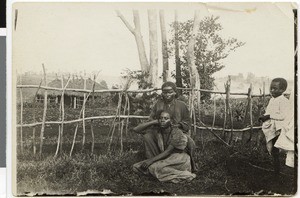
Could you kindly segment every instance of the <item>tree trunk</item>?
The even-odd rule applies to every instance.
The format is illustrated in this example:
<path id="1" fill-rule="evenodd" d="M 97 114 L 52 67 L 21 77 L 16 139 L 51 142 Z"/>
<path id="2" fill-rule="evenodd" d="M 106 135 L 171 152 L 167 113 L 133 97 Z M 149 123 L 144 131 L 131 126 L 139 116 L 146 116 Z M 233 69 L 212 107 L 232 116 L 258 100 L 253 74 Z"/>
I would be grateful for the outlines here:
<path id="1" fill-rule="evenodd" d="M 178 33 L 178 12 L 176 9 L 175 14 L 175 56 L 176 72 L 176 86 L 179 87 L 183 87 L 182 80 L 181 71 L 181 67 L 179 54 L 179 50 Z M 182 90 L 179 89 L 178 91 L 180 95 L 182 94 Z"/>
<path id="2" fill-rule="evenodd" d="M 163 82 L 164 82 L 168 81 L 169 77 L 168 75 L 169 71 L 168 55 L 167 38 L 166 30 L 165 25 L 164 11 L 162 10 L 159 11 L 160 19 L 161 34 L 162 40 L 162 48 L 163 66 Z"/>
<path id="3" fill-rule="evenodd" d="M 198 31 L 200 23 L 200 18 L 199 11 L 196 10 L 195 12 L 193 28 L 192 34 L 189 41 L 188 45 L 187 54 L 188 65 L 189 67 L 191 78 L 191 87 L 193 88 L 200 89 L 200 80 L 198 71 L 196 66 L 195 63 L 194 48 L 196 40 L 196 35 Z"/>
<path id="4" fill-rule="evenodd" d="M 191 98 L 192 103 L 190 108 L 192 112 L 194 123 L 194 130 L 192 134 L 192 136 L 194 136 L 196 131 L 196 115 L 194 105 L 194 100 L 195 96 L 197 99 L 198 115 L 199 113 L 198 118 L 200 119 L 200 81 L 199 74 L 196 67 L 195 63 L 195 59 L 194 50 L 196 39 L 196 35 L 198 31 L 200 23 L 200 18 L 199 11 L 196 10 L 195 12 L 193 28 L 192 34 L 189 41 L 187 51 L 187 59 L 190 75 L 190 82 L 192 90 L 191 94 L 192 100 Z M 198 90 L 196 92 L 195 88 L 196 89 Z"/>
<path id="5" fill-rule="evenodd" d="M 134 23 L 135 27 L 135 28 L 132 27 L 121 13 L 121 12 L 117 10 L 116 12 L 118 17 L 119 17 L 128 29 L 134 36 L 136 41 L 141 68 L 141 70 L 145 72 L 149 72 L 149 63 L 146 55 L 145 48 L 142 35 L 141 34 L 141 29 L 140 22 L 139 13 L 137 10 L 133 10 Z"/>
<path id="6" fill-rule="evenodd" d="M 158 45 L 157 26 L 157 14 L 156 10 L 148 10 L 148 14 L 149 30 L 149 35 L 150 53 L 150 69 L 149 71 L 150 77 L 153 87 L 156 87 L 158 76 Z"/>

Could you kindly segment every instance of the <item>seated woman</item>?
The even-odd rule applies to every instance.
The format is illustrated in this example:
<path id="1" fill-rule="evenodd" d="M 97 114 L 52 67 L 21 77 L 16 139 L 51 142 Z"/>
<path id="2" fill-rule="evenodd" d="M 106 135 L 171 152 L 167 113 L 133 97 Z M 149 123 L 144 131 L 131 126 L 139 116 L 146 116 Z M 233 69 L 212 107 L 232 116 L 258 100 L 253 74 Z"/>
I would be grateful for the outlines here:
<path id="1" fill-rule="evenodd" d="M 186 151 L 188 140 L 187 135 L 182 132 L 178 127 L 172 127 L 169 113 L 162 111 L 158 120 L 154 120 L 141 124 L 133 129 L 135 132 L 140 133 L 146 129 L 151 126 L 156 128 L 156 130 L 151 130 L 151 134 L 153 137 L 154 141 L 151 142 L 152 146 L 151 147 L 151 157 L 143 161 L 137 163 L 133 165 L 134 172 L 143 174 L 147 175 L 151 175 L 158 179 L 159 181 L 166 182 L 166 181 L 176 183 L 184 181 L 190 181 L 197 176 L 191 172 L 191 162 L 189 154 Z"/>

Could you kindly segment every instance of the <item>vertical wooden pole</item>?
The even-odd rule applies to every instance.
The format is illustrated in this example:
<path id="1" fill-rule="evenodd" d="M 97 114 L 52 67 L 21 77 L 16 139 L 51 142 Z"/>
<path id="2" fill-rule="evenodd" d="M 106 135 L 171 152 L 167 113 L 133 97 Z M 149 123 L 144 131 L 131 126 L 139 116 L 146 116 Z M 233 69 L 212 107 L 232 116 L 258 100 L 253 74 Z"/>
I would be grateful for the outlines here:
<path id="1" fill-rule="evenodd" d="M 214 105 L 213 114 L 213 119 L 211 131 L 213 131 L 214 125 L 215 125 L 216 111 L 216 98 L 215 100 L 216 95 L 214 93 L 213 102 L 213 107 Z"/>
<path id="2" fill-rule="evenodd" d="M 251 130 L 250 131 L 250 135 L 248 141 L 248 142 L 251 141 L 253 130 L 253 107 L 252 92 L 252 82 L 250 85 L 249 91 L 250 89 L 249 94 L 249 102 L 250 118 L 250 126 Z"/>
<path id="3" fill-rule="evenodd" d="M 227 86 L 228 91 L 227 92 L 227 100 L 228 112 L 230 116 L 231 128 L 230 136 L 228 142 L 230 144 L 231 144 L 233 136 L 233 121 L 232 108 L 229 102 L 230 98 L 231 83 L 231 79 L 229 75 L 228 77 Z"/>
<path id="4" fill-rule="evenodd" d="M 77 133 L 79 124 L 77 122 L 77 125 L 76 125 L 74 134 L 71 148 L 69 156 L 71 157 L 72 155 L 73 150 L 75 145 Z M 81 115 L 80 116 L 81 118 Z"/>
<path id="5" fill-rule="evenodd" d="M 85 103 L 86 103 L 85 101 L 87 100 L 86 95 L 86 93 L 84 93 L 84 98 L 83 105 L 82 110 L 83 108 L 82 116 L 83 120 L 82 124 L 83 128 L 83 134 L 82 145 L 82 149 L 84 149 L 85 141 L 86 137 L 85 122 Z M 84 77 L 84 89 L 86 89 L 86 77 Z"/>
<path id="6" fill-rule="evenodd" d="M 36 145 L 35 136 L 36 132 L 36 128 L 34 125 L 33 130 L 33 136 L 32 140 L 33 148 L 33 154 L 36 155 Z"/>
<path id="7" fill-rule="evenodd" d="M 122 110 L 121 112 L 122 108 L 122 101 L 123 97 L 121 96 L 123 96 L 123 92 L 121 92 L 120 95 L 120 105 L 118 109 L 118 129 L 120 133 L 120 149 L 122 152 L 123 148 L 123 141 L 122 137 L 123 139 L 123 133 L 122 135 L 123 131 L 123 119 L 121 123 L 121 117 L 120 117 Z"/>
<path id="8" fill-rule="evenodd" d="M 119 97 L 118 104 L 115 117 L 112 123 L 109 134 L 110 135 L 110 139 L 107 151 L 107 153 L 110 153 L 112 141 L 113 141 L 113 138 L 116 124 L 115 122 L 118 117 L 119 122 L 120 120 L 120 116 L 118 115 L 120 115 L 122 99 L 122 93 L 119 93 Z"/>
<path id="9" fill-rule="evenodd" d="M 120 138 L 120 153 L 122 156 L 123 150 L 123 134 L 124 122 L 124 118 L 121 123 Z"/>
<path id="10" fill-rule="evenodd" d="M 41 129 L 40 138 L 40 157 L 42 154 L 43 141 L 44 137 L 45 123 L 46 119 L 47 107 L 47 89 L 45 89 L 44 96 L 44 103 L 43 116 Z M 44 85 L 47 86 L 47 83 L 46 72 L 44 64 L 42 64 L 44 76 Z"/>
<path id="11" fill-rule="evenodd" d="M 73 139 L 73 140 L 69 156 L 71 157 L 75 144 L 76 140 L 76 138 L 78 130 L 79 122 L 77 122 L 77 123 L 74 134 Z M 83 101 L 83 104 L 79 114 L 79 119 L 80 119 L 82 115 L 83 109 L 85 107 L 87 99 Z M 89 95 L 85 98 L 88 98 L 90 96 L 90 92 Z"/>
<path id="12" fill-rule="evenodd" d="M 66 85 L 64 85 L 64 79 L 62 75 L 61 79 L 62 91 L 61 97 L 60 110 L 60 115 L 61 125 L 59 125 L 59 133 L 57 145 L 57 149 L 55 154 L 55 158 L 57 155 L 60 148 L 60 153 L 62 153 L 63 145 L 63 137 L 64 121 L 65 112 L 64 109 L 64 96 L 65 90 L 67 87 L 70 81 L 70 75 L 66 83 Z"/>
<path id="13" fill-rule="evenodd" d="M 74 103 L 73 102 L 74 106 L 73 108 L 76 109 L 77 104 L 75 103 L 77 103 L 77 99 L 75 95 L 74 97 L 74 101 L 73 99 Z"/>
<path id="14" fill-rule="evenodd" d="M 64 83 L 63 79 L 64 81 L 63 75 L 61 78 L 61 83 L 63 91 L 62 90 L 61 105 L 61 118 L 60 131 L 59 129 L 60 135 L 60 139 L 59 143 L 60 145 L 60 154 L 62 153 L 63 145 L 63 127 L 64 123 L 63 125 L 64 121 Z"/>
<path id="15" fill-rule="evenodd" d="M 36 103 L 38 102 L 37 97 L 40 87 L 42 83 L 42 79 L 37 90 L 33 99 L 33 123 L 37 122 L 36 121 Z M 33 143 L 32 141 L 33 147 L 33 154 L 36 155 L 36 145 L 35 136 L 36 130 L 36 126 L 34 126 L 33 129 L 33 140 L 32 138 Z"/>
<path id="16" fill-rule="evenodd" d="M 70 104 L 70 108 L 72 108 L 73 102 L 73 98 L 74 97 L 70 96 L 71 101 Z"/>
<path id="17" fill-rule="evenodd" d="M 194 125 L 193 129 L 193 133 L 191 134 L 194 139 L 195 134 L 196 135 L 197 130 L 196 123 L 197 125 L 196 119 L 195 104 L 194 98 L 195 94 L 195 91 L 191 91 L 193 92 L 193 100 L 192 104 L 193 110 L 192 109 L 193 115 L 193 125 Z"/>
<path id="18" fill-rule="evenodd" d="M 224 100 L 225 108 L 224 118 L 223 127 L 222 137 L 224 140 L 225 136 L 225 130 L 227 122 L 228 106 L 229 102 L 228 101 L 228 86 L 227 81 L 225 85 L 224 84 L 226 94 L 225 101 Z"/>
<path id="19" fill-rule="evenodd" d="M 250 88 L 248 88 L 247 101 L 246 111 L 245 111 L 243 124 L 245 128 L 246 126 L 248 113 L 250 108 L 250 100 L 249 95 L 250 97 L 250 90 L 251 92 Z M 245 132 L 242 132 L 242 139 L 244 143 Z"/>
<path id="20" fill-rule="evenodd" d="M 92 93 L 92 106 L 91 104 L 92 112 L 92 116 L 94 116 L 94 111 L 95 107 L 94 105 L 95 101 L 94 96 L 95 86 L 96 76 L 95 74 L 93 80 Z M 93 118 L 91 121 L 91 127 L 92 143 L 91 150 L 91 154 L 93 154 L 94 150 L 95 140 L 93 126 Z"/>
<path id="21" fill-rule="evenodd" d="M 129 97 L 130 96 L 126 95 L 127 99 L 127 104 L 128 102 L 127 108 L 128 106 L 127 111 L 126 126 L 126 130 L 125 133 L 127 137 L 128 134 L 128 128 L 129 122 L 130 108 L 130 102 Z"/>

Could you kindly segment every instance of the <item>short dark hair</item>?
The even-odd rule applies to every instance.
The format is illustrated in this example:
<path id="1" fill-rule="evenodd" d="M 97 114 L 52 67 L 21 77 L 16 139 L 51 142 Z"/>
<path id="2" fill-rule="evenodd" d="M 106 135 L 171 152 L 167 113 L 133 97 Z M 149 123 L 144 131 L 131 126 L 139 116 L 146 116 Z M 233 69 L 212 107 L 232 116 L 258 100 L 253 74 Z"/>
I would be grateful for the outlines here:
<path id="1" fill-rule="evenodd" d="M 163 83 L 161 89 L 162 90 L 166 87 L 170 87 L 174 90 L 175 94 L 175 98 L 179 97 L 178 96 L 176 84 L 170 81 L 166 81 L 168 82 Z"/>
<path id="2" fill-rule="evenodd" d="M 159 119 L 161 114 L 164 113 L 168 113 L 171 119 L 171 115 L 168 111 L 161 109 L 162 110 L 158 110 L 156 114 L 157 118 L 158 119 Z"/>
<path id="3" fill-rule="evenodd" d="M 279 84 L 280 88 L 284 91 L 286 91 L 287 87 L 287 83 L 286 79 L 282 78 L 275 78 L 271 81 L 274 82 L 279 82 Z"/>
<path id="4" fill-rule="evenodd" d="M 164 83 L 163 84 L 161 88 L 162 89 L 166 87 L 171 87 L 176 93 L 177 91 L 176 84 L 172 82 L 168 81 Z"/>

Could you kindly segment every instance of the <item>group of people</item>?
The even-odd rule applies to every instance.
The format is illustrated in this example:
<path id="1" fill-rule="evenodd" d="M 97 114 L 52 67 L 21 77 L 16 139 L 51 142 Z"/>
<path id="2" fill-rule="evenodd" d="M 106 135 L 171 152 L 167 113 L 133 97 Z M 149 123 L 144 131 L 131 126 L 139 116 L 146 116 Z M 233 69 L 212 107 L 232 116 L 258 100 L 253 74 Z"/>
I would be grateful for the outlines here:
<path id="1" fill-rule="evenodd" d="M 184 181 L 192 181 L 196 176 L 195 172 L 196 168 L 194 160 L 194 155 L 195 143 L 189 134 L 191 123 L 189 111 L 186 104 L 176 98 L 177 91 L 175 83 L 169 82 L 165 82 L 162 86 L 162 93 L 152 110 L 149 121 L 136 126 L 133 130 L 137 133 L 143 134 L 145 153 L 146 160 L 133 164 L 134 172 L 155 177 L 162 182 L 169 182 L 178 183 Z M 286 165 L 293 167 L 294 163 L 294 140 L 293 93 L 288 101 L 283 95 L 287 87 L 287 81 L 282 78 L 274 78 L 271 83 L 270 90 L 271 98 L 267 107 L 265 114 L 258 119 L 263 122 L 262 129 L 265 135 L 267 148 L 268 152 L 273 156 L 274 171 L 278 173 L 280 168 L 279 157 L 279 149 L 283 150 L 287 152 Z"/>

